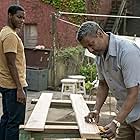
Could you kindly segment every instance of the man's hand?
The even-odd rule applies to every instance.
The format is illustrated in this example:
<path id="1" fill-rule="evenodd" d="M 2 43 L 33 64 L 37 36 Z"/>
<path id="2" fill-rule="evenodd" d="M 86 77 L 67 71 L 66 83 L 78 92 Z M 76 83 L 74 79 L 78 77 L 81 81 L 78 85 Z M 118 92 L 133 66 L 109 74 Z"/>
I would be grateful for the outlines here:
<path id="1" fill-rule="evenodd" d="M 99 121 L 99 111 L 95 110 L 93 111 L 91 111 L 86 117 L 85 115 L 85 120 L 87 123 L 91 123 L 95 121 L 92 120 L 94 119 L 97 124 Z"/>
<path id="2" fill-rule="evenodd" d="M 100 135 L 104 138 L 106 138 L 111 139 L 115 137 L 116 133 L 116 129 L 117 129 L 116 125 L 112 122 L 104 127 L 105 131 L 105 132 Z"/>
<path id="3" fill-rule="evenodd" d="M 19 102 L 25 105 L 26 103 L 26 95 L 23 89 L 17 89 L 17 102 Z"/>

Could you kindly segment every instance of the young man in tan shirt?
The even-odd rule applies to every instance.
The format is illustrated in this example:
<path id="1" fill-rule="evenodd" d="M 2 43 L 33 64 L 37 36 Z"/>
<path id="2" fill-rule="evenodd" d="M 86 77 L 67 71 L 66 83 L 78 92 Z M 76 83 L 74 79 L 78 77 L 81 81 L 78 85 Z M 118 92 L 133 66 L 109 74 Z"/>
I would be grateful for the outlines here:
<path id="1" fill-rule="evenodd" d="M 24 51 L 24 47 L 22 42 L 18 35 L 17 36 L 16 30 L 21 28 L 24 22 L 25 16 L 25 12 L 24 8 L 18 5 L 13 5 L 9 7 L 8 12 L 8 22 L 7 26 L 3 27 L 3 28 L 0 33 L 0 91 L 2 95 L 3 115 L 1 116 L 0 129 L 0 136 L 1 140 L 18 140 L 19 138 L 19 125 L 24 123 L 25 114 L 26 96 L 26 89 L 27 85 L 26 80 L 26 64 Z"/>

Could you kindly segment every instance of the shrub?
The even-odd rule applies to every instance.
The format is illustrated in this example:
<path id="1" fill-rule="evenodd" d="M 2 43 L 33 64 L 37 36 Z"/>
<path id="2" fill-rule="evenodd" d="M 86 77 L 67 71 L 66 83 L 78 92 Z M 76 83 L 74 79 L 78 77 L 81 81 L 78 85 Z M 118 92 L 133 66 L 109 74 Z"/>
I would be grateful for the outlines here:
<path id="1" fill-rule="evenodd" d="M 95 64 L 88 64 L 84 66 L 81 66 L 80 70 L 80 74 L 86 77 L 86 82 L 90 81 L 91 82 L 95 80 L 96 78 L 97 73 L 96 66 Z"/>
<path id="2" fill-rule="evenodd" d="M 80 74 L 86 77 L 85 82 L 86 82 L 85 86 L 87 91 L 90 91 L 93 87 L 92 83 L 96 78 L 97 74 L 96 65 L 94 64 L 88 64 L 84 66 L 81 66 L 80 70 Z"/>

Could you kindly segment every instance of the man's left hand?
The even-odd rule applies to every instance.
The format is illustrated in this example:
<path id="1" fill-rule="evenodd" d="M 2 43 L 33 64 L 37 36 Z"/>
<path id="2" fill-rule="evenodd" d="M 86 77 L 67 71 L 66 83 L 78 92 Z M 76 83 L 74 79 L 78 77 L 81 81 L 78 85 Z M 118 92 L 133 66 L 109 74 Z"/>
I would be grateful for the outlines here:
<path id="1" fill-rule="evenodd" d="M 106 131 L 102 134 L 101 135 L 102 137 L 110 139 L 114 138 L 116 134 L 116 129 L 117 129 L 116 125 L 112 122 L 111 123 L 107 125 L 104 127 Z"/>

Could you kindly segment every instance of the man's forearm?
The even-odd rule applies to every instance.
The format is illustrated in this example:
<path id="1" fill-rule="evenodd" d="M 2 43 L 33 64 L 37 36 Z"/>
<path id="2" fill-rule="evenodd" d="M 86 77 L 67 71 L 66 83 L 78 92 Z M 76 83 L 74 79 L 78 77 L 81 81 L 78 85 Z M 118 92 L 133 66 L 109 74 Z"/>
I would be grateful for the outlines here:
<path id="1" fill-rule="evenodd" d="M 126 99 L 123 105 L 122 106 L 121 110 L 120 110 L 115 119 L 121 123 L 121 121 L 122 123 L 131 111 L 136 103 L 138 95 L 138 86 L 137 86 L 135 87 L 134 87 L 130 89 L 128 89 L 128 94 Z"/>
<path id="2" fill-rule="evenodd" d="M 21 89 L 22 88 L 19 78 L 18 72 L 16 66 L 17 65 L 14 65 L 8 64 L 8 66 L 11 76 L 13 79 L 18 89 Z"/>
<path id="3" fill-rule="evenodd" d="M 109 89 L 105 81 L 103 80 L 104 81 L 99 81 L 99 85 L 97 91 L 96 99 L 96 103 L 94 109 L 100 112 L 100 110 L 106 99 L 107 98 Z"/>

